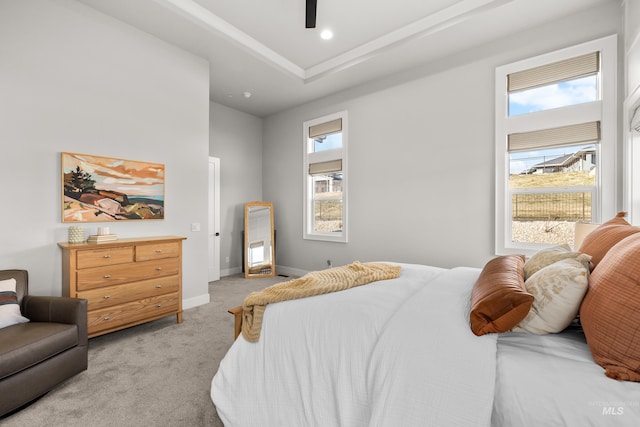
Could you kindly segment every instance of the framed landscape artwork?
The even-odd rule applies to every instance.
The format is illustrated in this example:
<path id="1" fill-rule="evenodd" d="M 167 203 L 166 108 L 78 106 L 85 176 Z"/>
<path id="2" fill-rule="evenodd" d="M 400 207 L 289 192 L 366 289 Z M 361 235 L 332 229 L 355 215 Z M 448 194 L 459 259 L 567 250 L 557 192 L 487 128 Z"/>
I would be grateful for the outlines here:
<path id="1" fill-rule="evenodd" d="M 164 192 L 165 166 L 161 164 L 63 152 L 62 156 L 62 222 L 98 222 L 126 220 L 164 219 Z"/>

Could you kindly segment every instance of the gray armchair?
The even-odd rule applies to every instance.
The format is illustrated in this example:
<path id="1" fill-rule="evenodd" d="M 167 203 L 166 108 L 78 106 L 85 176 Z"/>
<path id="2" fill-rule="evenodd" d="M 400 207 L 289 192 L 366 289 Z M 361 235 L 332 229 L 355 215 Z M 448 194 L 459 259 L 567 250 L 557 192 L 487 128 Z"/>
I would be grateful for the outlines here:
<path id="1" fill-rule="evenodd" d="M 0 417 L 21 407 L 44 394 L 65 380 L 87 369 L 88 355 L 87 320 L 87 300 L 59 297 L 32 296 L 28 294 L 28 273 L 24 270 L 0 270 L 0 280 L 12 278 L 16 279 L 16 292 L 22 315 L 28 318 L 30 322 L 0 328 Z"/>

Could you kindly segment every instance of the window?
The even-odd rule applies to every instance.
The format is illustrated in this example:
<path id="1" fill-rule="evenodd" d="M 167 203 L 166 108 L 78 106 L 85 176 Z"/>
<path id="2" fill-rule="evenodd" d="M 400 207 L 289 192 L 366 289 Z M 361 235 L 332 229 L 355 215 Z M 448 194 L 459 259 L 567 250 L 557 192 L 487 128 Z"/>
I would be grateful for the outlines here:
<path id="1" fill-rule="evenodd" d="M 265 248 L 264 241 L 260 241 L 258 242 L 254 242 L 249 244 L 249 259 L 248 266 L 253 267 L 264 263 L 265 257 Z"/>
<path id="2" fill-rule="evenodd" d="M 599 222 L 614 215 L 616 211 L 616 67 L 617 39 L 615 35 L 537 57 L 496 68 L 496 250 L 498 254 L 515 252 L 530 254 L 547 244 L 573 243 L 574 222 Z"/>
<path id="3" fill-rule="evenodd" d="M 304 238 L 309 239 L 342 242 L 347 242 L 347 173 L 346 169 L 347 137 L 347 112 L 338 113 L 305 122 L 303 139 L 304 147 L 303 171 L 304 179 Z"/>

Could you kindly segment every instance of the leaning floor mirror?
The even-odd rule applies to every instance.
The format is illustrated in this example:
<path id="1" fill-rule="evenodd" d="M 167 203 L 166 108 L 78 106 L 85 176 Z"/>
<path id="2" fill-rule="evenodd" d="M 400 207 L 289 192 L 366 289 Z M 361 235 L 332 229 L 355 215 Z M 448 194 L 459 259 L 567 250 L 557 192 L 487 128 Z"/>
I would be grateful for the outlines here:
<path id="1" fill-rule="evenodd" d="M 244 258 L 245 262 L 244 269 L 246 278 L 270 277 L 275 275 L 274 224 L 273 204 L 266 202 L 249 202 L 245 204 L 244 219 Z"/>

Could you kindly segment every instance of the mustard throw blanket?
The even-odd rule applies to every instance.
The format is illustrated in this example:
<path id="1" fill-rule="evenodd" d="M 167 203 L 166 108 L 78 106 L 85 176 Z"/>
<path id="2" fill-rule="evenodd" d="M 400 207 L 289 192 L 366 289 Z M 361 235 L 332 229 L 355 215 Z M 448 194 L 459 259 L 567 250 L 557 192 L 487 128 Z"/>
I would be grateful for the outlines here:
<path id="1" fill-rule="evenodd" d="M 361 263 L 357 261 L 349 265 L 308 273 L 302 277 L 271 286 L 261 291 L 251 293 L 245 299 L 243 305 L 242 334 L 247 341 L 255 342 L 259 339 L 263 315 L 267 304 L 339 291 L 376 281 L 397 278 L 400 273 L 400 266 L 395 266 L 383 263 Z"/>

